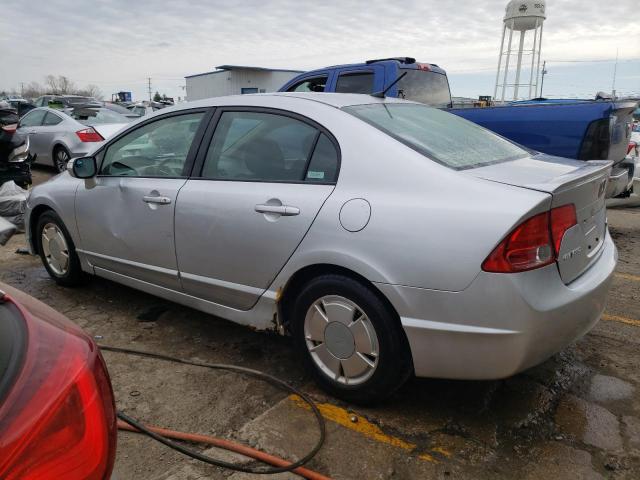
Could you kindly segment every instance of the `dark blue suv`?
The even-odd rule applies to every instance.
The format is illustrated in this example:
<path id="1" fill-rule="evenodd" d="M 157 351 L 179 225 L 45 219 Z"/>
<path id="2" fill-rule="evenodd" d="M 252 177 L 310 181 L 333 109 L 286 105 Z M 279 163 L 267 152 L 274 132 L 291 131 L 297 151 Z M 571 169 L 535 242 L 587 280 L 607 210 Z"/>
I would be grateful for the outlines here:
<path id="1" fill-rule="evenodd" d="M 419 63 L 413 58 L 407 57 L 396 57 L 386 59 L 370 60 L 363 63 L 333 66 L 306 72 L 294 78 L 284 85 L 279 91 L 356 93 L 369 94 L 383 91 L 392 85 L 388 92 L 387 96 L 407 99 L 427 104 L 434 107 L 443 108 L 451 107 L 451 96 L 446 72 L 435 64 Z M 403 76 L 397 83 L 393 84 L 402 74 Z"/>

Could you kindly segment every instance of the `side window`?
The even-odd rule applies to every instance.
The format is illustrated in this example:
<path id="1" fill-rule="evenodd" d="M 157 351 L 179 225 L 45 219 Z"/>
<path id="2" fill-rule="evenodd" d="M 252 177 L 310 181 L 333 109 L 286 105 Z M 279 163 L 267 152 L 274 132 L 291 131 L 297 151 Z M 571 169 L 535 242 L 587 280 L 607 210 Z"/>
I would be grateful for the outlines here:
<path id="1" fill-rule="evenodd" d="M 357 73 L 346 73 L 339 76 L 336 86 L 336 92 L 341 93 L 356 93 L 369 94 L 373 92 L 374 78 L 374 72 L 359 72 Z"/>
<path id="2" fill-rule="evenodd" d="M 99 173 L 100 175 L 117 176 L 170 177 L 178 177 L 182 176 L 188 153 L 204 113 L 200 112 L 167 117 L 153 122 L 136 129 L 120 138 L 107 148 Z"/>
<path id="3" fill-rule="evenodd" d="M 305 176 L 305 168 L 318 133 L 315 128 L 303 122 L 283 115 L 254 112 L 224 112 L 221 116 L 207 153 L 202 173 L 204 178 L 226 180 L 267 181 L 302 181 Z"/>
<path id="4" fill-rule="evenodd" d="M 35 110 L 30 112 L 23 117 L 20 121 L 20 127 L 28 127 L 39 126 L 42 124 L 46 111 L 42 110 Z"/>
<path id="5" fill-rule="evenodd" d="M 327 80 L 328 76 L 319 76 L 321 77 L 308 78 L 289 87 L 288 92 L 324 92 L 326 87 Z"/>
<path id="6" fill-rule="evenodd" d="M 62 122 L 62 118 L 50 112 L 47 112 L 43 123 L 44 126 L 53 126 L 58 124 Z"/>
<path id="7" fill-rule="evenodd" d="M 331 183 L 336 181 L 338 170 L 338 153 L 333 143 L 325 134 L 321 134 L 319 138 L 310 161 L 306 176 L 306 181 L 310 182 Z"/>

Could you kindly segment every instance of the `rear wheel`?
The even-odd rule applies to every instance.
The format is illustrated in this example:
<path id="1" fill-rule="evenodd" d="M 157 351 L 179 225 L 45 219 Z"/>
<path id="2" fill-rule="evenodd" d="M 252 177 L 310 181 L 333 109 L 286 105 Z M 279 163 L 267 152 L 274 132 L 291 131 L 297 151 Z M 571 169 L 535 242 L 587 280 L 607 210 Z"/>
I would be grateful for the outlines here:
<path id="1" fill-rule="evenodd" d="M 305 365 L 320 386 L 335 396 L 355 403 L 373 403 L 389 396 L 403 384 L 413 372 L 407 343 L 396 315 L 369 287 L 349 277 L 331 274 L 318 277 L 308 282 L 294 301 L 291 326 L 295 344 L 303 358 Z"/>
<path id="2" fill-rule="evenodd" d="M 65 286 L 76 286 L 85 282 L 87 277 L 83 271 L 72 240 L 60 217 L 54 211 L 48 211 L 39 216 L 36 232 L 38 244 L 38 249 L 42 262 L 50 276 L 59 284 Z"/>
<path id="3" fill-rule="evenodd" d="M 68 162 L 71 158 L 70 154 L 66 148 L 61 146 L 57 146 L 54 150 L 53 161 L 54 159 L 54 166 L 58 172 L 62 172 L 66 170 Z"/>

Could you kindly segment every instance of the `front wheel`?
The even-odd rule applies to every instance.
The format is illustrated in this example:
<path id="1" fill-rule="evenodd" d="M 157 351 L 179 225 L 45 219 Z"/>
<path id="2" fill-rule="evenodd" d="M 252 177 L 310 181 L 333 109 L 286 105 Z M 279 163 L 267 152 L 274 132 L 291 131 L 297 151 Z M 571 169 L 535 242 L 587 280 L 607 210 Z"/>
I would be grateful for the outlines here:
<path id="1" fill-rule="evenodd" d="M 39 216 L 36 232 L 38 244 L 38 249 L 43 265 L 51 277 L 59 284 L 65 286 L 76 286 L 82 284 L 86 279 L 86 275 L 82 270 L 73 242 L 67 230 L 59 216 L 54 211 L 48 211 Z"/>
<path id="2" fill-rule="evenodd" d="M 395 313 L 372 289 L 353 279 L 342 275 L 323 275 L 308 282 L 294 301 L 291 323 L 295 344 L 303 358 L 305 365 L 319 385 L 334 396 L 356 403 L 373 403 L 388 397 L 402 385 L 412 373 L 412 366 L 406 338 Z"/>

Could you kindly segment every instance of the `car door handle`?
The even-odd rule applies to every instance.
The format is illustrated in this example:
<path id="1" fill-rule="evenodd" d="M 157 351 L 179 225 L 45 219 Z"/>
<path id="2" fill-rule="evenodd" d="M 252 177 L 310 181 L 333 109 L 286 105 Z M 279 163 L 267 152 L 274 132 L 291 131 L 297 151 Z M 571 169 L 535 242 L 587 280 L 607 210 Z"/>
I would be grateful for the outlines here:
<path id="1" fill-rule="evenodd" d="M 143 197 L 143 200 L 145 203 L 156 204 L 166 205 L 171 203 L 171 199 L 169 197 L 148 195 Z"/>
<path id="2" fill-rule="evenodd" d="M 284 205 L 268 205 L 260 204 L 255 206 L 255 211 L 259 213 L 271 213 L 278 214 L 284 216 L 294 216 L 300 214 L 300 209 L 296 207 Z"/>

